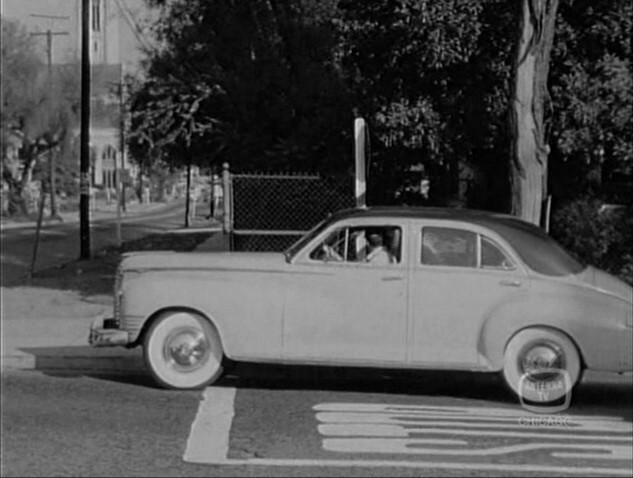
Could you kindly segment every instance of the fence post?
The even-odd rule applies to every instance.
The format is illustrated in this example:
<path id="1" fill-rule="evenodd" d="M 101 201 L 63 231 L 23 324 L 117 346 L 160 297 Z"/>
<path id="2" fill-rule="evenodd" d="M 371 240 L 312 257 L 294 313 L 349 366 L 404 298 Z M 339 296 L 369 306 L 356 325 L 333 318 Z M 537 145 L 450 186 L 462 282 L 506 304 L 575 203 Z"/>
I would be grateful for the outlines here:
<path id="1" fill-rule="evenodd" d="M 232 228 L 232 194 L 231 181 L 229 167 L 229 163 L 223 163 L 222 181 L 223 185 L 223 232 L 226 234 L 230 233 Z"/>

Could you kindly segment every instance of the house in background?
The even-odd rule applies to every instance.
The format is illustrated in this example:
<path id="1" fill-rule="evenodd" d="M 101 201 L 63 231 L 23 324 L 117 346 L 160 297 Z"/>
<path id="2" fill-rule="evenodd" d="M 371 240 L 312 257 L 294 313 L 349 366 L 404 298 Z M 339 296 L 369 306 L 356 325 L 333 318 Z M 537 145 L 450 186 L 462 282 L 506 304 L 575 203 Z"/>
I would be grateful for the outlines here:
<path id="1" fill-rule="evenodd" d="M 90 0 L 91 94 L 91 121 L 90 136 L 92 165 L 91 170 L 92 185 L 98 188 L 113 187 L 115 163 L 132 177 L 137 177 L 136 168 L 128 156 L 121 140 L 122 131 L 120 86 L 124 75 L 136 73 L 140 68 L 144 48 L 148 48 L 150 40 L 145 27 L 152 14 L 143 0 Z M 2 17 L 19 21 L 31 33 L 44 33 L 48 30 L 63 34 L 53 36 L 52 60 L 54 65 L 76 65 L 77 75 L 80 76 L 81 40 L 81 16 L 82 0 L 2 0 Z M 45 36 L 41 36 L 41 56 L 45 62 L 47 57 Z"/>

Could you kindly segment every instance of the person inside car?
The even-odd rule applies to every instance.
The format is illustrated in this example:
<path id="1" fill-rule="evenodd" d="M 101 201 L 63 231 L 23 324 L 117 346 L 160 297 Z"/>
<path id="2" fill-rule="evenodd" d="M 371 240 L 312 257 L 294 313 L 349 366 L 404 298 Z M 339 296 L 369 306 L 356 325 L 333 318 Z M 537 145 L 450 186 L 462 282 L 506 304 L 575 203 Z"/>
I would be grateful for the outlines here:
<path id="1" fill-rule="evenodd" d="M 381 234 L 373 233 L 368 236 L 368 252 L 366 260 L 367 262 L 377 264 L 391 264 L 393 260 L 391 255 L 387 248 L 383 244 L 383 238 Z"/>

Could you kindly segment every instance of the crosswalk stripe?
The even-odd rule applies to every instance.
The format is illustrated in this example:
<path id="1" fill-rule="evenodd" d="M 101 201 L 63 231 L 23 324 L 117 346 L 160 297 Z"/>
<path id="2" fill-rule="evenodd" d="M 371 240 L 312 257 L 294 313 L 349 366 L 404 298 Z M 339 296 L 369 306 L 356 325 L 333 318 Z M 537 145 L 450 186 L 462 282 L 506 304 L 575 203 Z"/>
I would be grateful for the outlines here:
<path id="1" fill-rule="evenodd" d="M 206 463 L 210 461 L 225 460 L 228 455 L 230 430 L 234 413 L 234 401 L 236 392 L 236 388 L 212 387 L 207 387 L 203 394 L 203 399 L 200 403 L 197 414 L 192 425 L 183 460 L 189 462 Z"/>

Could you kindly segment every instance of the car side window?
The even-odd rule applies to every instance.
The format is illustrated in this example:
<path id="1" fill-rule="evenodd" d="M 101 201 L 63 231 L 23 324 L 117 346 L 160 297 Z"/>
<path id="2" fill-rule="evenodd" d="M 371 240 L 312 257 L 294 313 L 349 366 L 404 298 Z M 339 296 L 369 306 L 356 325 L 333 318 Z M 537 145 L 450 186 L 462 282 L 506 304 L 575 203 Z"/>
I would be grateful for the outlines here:
<path id="1" fill-rule="evenodd" d="M 477 234 L 464 230 L 452 228 L 430 227 L 424 227 L 422 231 L 422 246 L 421 263 L 427 265 L 435 265 L 461 267 L 477 267 Z"/>
<path id="2" fill-rule="evenodd" d="M 309 258 L 316 261 L 329 262 L 367 263 L 380 265 L 400 263 L 401 259 L 402 239 L 402 228 L 395 226 L 375 226 L 352 226 L 338 229 L 334 231 L 310 253 Z"/>
<path id="3" fill-rule="evenodd" d="M 497 269 L 510 270 L 515 268 L 513 263 L 503 251 L 491 240 L 481 235 L 481 268 Z"/>

